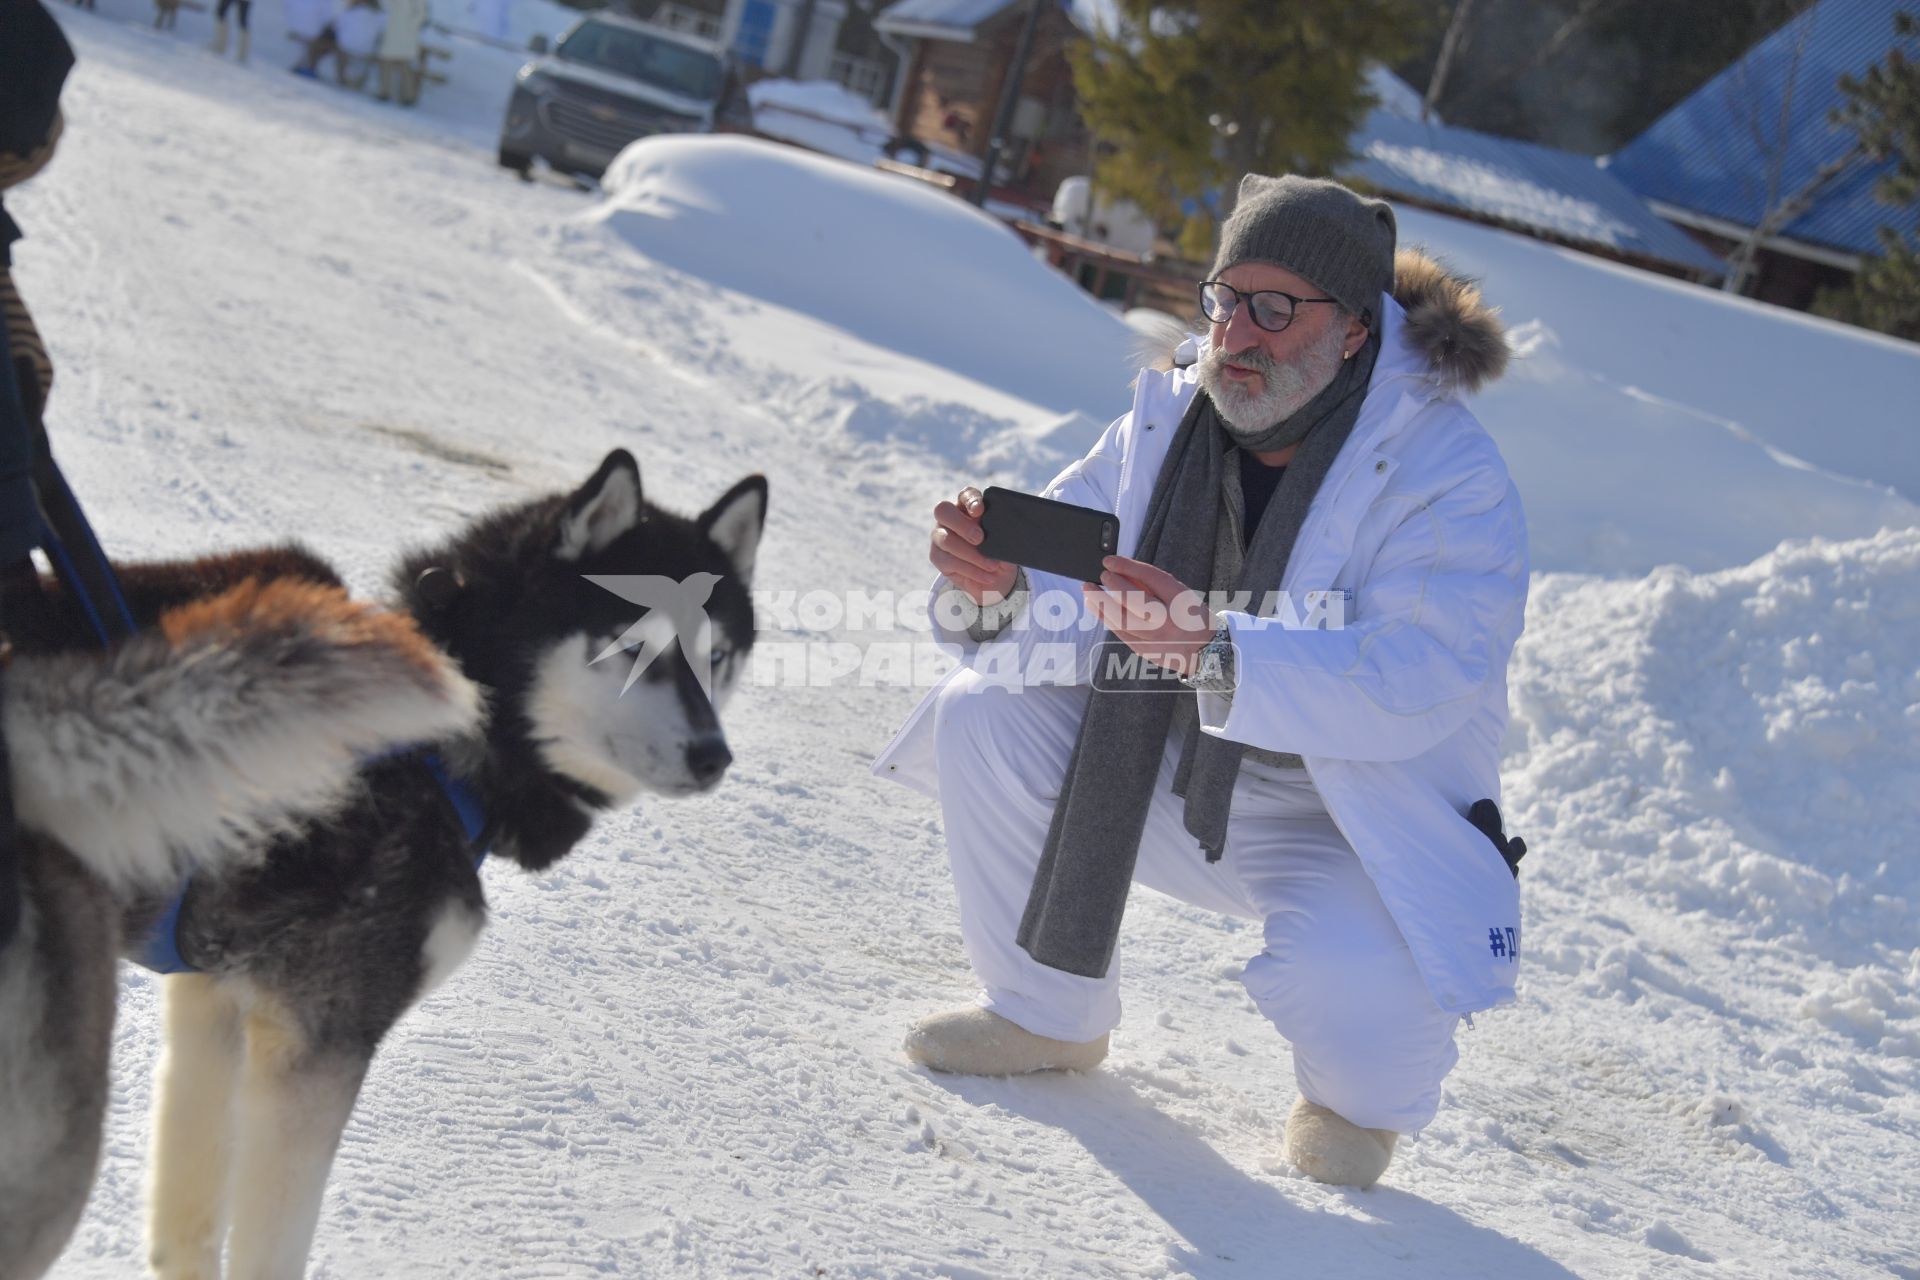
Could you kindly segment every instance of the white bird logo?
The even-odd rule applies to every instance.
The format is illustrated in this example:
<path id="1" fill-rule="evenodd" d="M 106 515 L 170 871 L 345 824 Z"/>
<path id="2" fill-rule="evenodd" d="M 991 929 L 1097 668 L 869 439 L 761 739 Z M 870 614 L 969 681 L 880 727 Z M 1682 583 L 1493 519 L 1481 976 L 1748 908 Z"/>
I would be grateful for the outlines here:
<path id="1" fill-rule="evenodd" d="M 704 695 L 712 699 L 712 620 L 704 608 L 721 576 L 702 571 L 680 580 L 658 575 L 584 575 L 589 582 L 649 611 L 589 662 L 595 664 L 638 645 L 633 665 L 621 691 L 627 692 L 653 660 L 677 640 Z"/>

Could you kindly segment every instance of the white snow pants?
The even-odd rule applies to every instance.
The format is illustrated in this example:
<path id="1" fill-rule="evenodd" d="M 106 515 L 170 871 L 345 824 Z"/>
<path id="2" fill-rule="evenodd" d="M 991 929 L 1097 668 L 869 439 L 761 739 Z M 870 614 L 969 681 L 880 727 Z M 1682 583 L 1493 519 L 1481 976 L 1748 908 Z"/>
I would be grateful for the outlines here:
<path id="1" fill-rule="evenodd" d="M 1442 1081 L 1457 1061 L 1455 1015 L 1438 1008 L 1362 864 L 1337 829 L 1305 773 L 1246 766 L 1235 785 L 1224 857 L 1211 865 L 1183 825 L 1183 802 L 1170 791 L 1181 744 L 1170 738 L 1141 842 L 1134 881 L 1194 905 L 1264 922 L 1264 947 L 1248 961 L 1241 979 L 1254 1001 L 1291 1045 L 1300 1093 L 1361 1127 L 1417 1132 L 1438 1109 Z M 983 988 L 980 1004 L 1036 1034 L 1074 1042 L 1093 1040 L 1119 1024 L 1118 959 L 1101 980 L 1041 966 L 1014 941 L 1089 694 L 1085 686 L 1006 686 L 965 670 L 943 692 L 936 710 L 938 770 L 946 834 L 968 957 Z"/>

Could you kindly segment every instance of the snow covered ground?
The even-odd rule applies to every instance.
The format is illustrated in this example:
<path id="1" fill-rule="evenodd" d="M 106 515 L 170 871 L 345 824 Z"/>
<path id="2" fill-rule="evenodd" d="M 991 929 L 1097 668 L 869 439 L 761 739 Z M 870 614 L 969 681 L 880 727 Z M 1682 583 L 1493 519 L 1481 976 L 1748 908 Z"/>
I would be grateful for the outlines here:
<path id="1" fill-rule="evenodd" d="M 901 686 L 751 687 L 733 705 L 734 774 L 715 796 L 616 816 L 548 874 L 487 869 L 495 922 L 472 961 L 405 1021 L 381 1052 L 335 1169 L 311 1270 L 315 1276 L 1348 1277 L 1920 1277 L 1920 871 L 1920 535 L 1910 416 L 1920 393 L 1917 349 L 1681 287 L 1500 234 L 1409 211 L 1405 230 L 1483 277 L 1529 356 L 1481 406 L 1520 478 L 1540 570 L 1515 668 L 1506 801 L 1529 844 L 1522 999 L 1466 1032 L 1443 1112 L 1366 1194 L 1305 1182 L 1276 1158 L 1292 1087 L 1289 1057 L 1236 981 L 1258 932 L 1143 893 L 1128 923 L 1126 1019 L 1107 1067 L 1085 1078 L 945 1080 L 909 1068 L 897 1048 L 908 1021 L 969 993 L 935 810 L 864 768 L 918 692 Z M 183 13 L 180 39 L 151 34 L 135 0 L 101 0 L 97 16 L 60 10 L 80 52 L 60 159 L 8 205 L 29 231 L 18 273 L 59 361 L 52 438 L 113 553 L 160 556 L 300 535 L 373 592 L 398 552 L 493 504 L 579 482 L 614 445 L 639 455 L 650 494 L 692 508 L 752 468 L 772 479 L 762 588 L 909 591 L 923 585 L 926 509 L 965 478 L 1034 484 L 1123 406 L 1120 325 L 932 191 L 748 144 L 646 143 L 608 202 L 495 170 L 490 150 L 514 57 L 466 43 L 416 115 L 284 75 L 261 50 L 243 70 L 196 48 L 206 18 Z M 57 1276 L 122 1277 L 139 1271 L 141 1170 L 156 1032 L 153 979 L 126 972 L 107 1151 L 90 1211 Z M 770 618 L 765 644 L 849 639 L 847 626 Z"/>

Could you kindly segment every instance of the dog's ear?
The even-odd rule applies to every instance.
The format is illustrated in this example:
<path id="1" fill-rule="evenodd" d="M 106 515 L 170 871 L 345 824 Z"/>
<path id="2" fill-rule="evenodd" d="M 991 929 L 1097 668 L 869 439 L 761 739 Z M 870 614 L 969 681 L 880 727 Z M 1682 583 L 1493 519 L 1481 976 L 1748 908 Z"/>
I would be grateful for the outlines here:
<path id="1" fill-rule="evenodd" d="M 553 554 L 559 559 L 573 561 L 590 552 L 600 551 L 638 524 L 644 511 L 638 463 L 625 449 L 617 449 L 609 454 L 591 479 L 568 499 L 560 521 Z"/>
<path id="2" fill-rule="evenodd" d="M 762 474 L 746 476 L 697 519 L 699 528 L 720 547 L 743 580 L 751 578 L 757 551 L 767 513 L 768 482 Z"/>

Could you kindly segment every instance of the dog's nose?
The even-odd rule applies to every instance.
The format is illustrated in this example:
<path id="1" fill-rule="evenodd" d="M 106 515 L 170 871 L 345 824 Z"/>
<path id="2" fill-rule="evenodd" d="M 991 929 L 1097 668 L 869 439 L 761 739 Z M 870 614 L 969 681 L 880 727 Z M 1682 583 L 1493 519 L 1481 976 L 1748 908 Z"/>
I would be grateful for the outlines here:
<path id="1" fill-rule="evenodd" d="M 731 764 L 732 756 L 724 740 L 716 737 L 699 740 L 689 745 L 686 750 L 687 765 L 695 780 L 703 784 L 717 780 Z"/>

